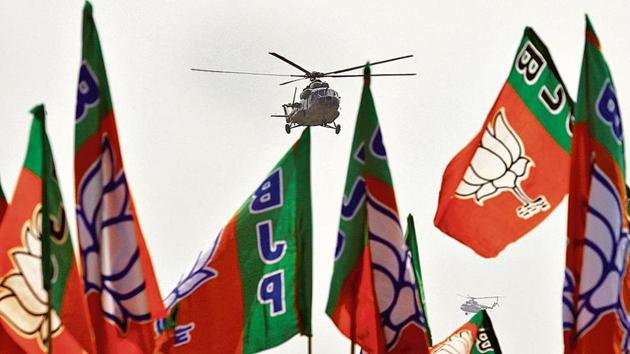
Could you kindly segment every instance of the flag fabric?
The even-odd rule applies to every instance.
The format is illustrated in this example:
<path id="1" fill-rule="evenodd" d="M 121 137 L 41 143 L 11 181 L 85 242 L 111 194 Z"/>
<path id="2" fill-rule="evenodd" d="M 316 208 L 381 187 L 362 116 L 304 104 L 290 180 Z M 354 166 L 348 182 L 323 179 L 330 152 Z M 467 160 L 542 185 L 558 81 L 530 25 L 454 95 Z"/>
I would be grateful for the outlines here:
<path id="1" fill-rule="evenodd" d="M 190 271 L 179 281 L 177 286 L 164 300 L 170 315 L 177 307 L 174 353 L 253 353 L 279 345 L 296 334 L 311 335 L 312 236 L 310 177 L 310 131 L 308 127 L 300 138 L 232 217 L 219 234 L 210 248 L 199 255 Z M 157 322 L 158 332 L 167 327 L 164 323 Z"/>
<path id="2" fill-rule="evenodd" d="M 2 220 L 2 218 L 7 207 L 7 201 L 2 189 L 1 184 L 0 187 L 0 224 Z"/>
<path id="3" fill-rule="evenodd" d="M 574 134 L 572 144 L 565 282 L 563 293 L 563 318 L 565 353 L 626 353 L 630 348 L 629 334 L 630 330 L 630 276 L 628 272 L 628 222 L 623 129 L 616 92 L 611 75 L 602 53 L 600 43 L 587 16 L 585 35 L 585 44 L 575 114 Z"/>
<path id="4" fill-rule="evenodd" d="M 91 3 L 86 2 L 83 13 L 83 38 L 82 59 L 79 76 L 75 122 L 75 191 L 78 232 L 85 287 L 99 353 L 151 353 L 154 347 L 153 322 L 165 314 L 148 251 L 142 233 L 124 169 L 110 93 L 97 30 L 93 19 Z"/>
<path id="5" fill-rule="evenodd" d="M 364 86 L 354 136 L 341 211 L 340 225 L 337 237 L 334 269 L 326 311 L 341 332 L 369 354 L 396 353 L 426 353 L 428 349 L 425 321 L 411 258 L 406 245 L 399 219 L 394 191 L 386 154 L 370 88 L 370 69 L 367 65 L 364 70 Z"/>
<path id="6" fill-rule="evenodd" d="M 17 185 L 11 205 L 7 210 L 0 229 L 0 280 L 0 321 L 4 330 L 23 351 L 30 353 L 48 352 L 49 346 L 59 353 L 95 353 L 94 339 L 90 330 L 88 311 L 78 267 L 75 261 L 71 238 L 55 170 L 53 159 L 45 129 L 45 112 L 42 104 L 32 110 L 34 117 L 31 128 L 27 154 Z"/>
<path id="7" fill-rule="evenodd" d="M 421 271 L 419 254 L 416 235 L 414 217 L 409 213 L 407 220 L 407 229 L 405 235 L 406 245 L 410 254 L 412 264 L 417 288 L 417 291 L 423 316 L 424 323 L 426 331 L 425 332 L 425 339 L 430 347 L 432 344 L 432 339 L 430 327 L 428 323 L 428 314 L 426 308 L 426 299 L 423 286 L 423 280 Z"/>
<path id="8" fill-rule="evenodd" d="M 485 309 L 474 315 L 469 322 L 466 323 L 458 329 L 446 339 L 438 344 L 431 348 L 431 354 L 502 354 L 501 350 L 489 316 Z"/>
<path id="9" fill-rule="evenodd" d="M 466 245 L 483 257 L 494 257 L 509 244 L 519 239 L 546 218 L 558 205 L 568 191 L 571 109 L 573 104 L 546 47 L 533 30 L 528 27 L 525 31 L 507 80 L 488 115 L 482 128 L 472 141 L 451 160 L 444 173 L 434 223 L 440 230 Z"/>

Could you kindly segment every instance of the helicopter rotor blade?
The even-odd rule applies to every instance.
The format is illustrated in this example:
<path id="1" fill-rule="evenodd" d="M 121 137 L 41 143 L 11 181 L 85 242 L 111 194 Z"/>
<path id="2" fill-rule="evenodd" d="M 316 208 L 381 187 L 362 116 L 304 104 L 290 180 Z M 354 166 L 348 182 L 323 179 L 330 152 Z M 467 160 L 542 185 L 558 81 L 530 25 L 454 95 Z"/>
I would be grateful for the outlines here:
<path id="1" fill-rule="evenodd" d="M 412 55 L 405 55 L 407 56 L 403 56 L 384 60 L 371 63 L 370 62 L 370 66 L 379 65 L 377 64 L 382 64 L 394 61 L 409 58 L 414 56 Z M 330 74 L 337 74 L 345 72 L 363 68 L 366 64 L 362 65 L 361 65 L 349 68 L 334 71 L 325 73 L 324 75 L 327 76 Z"/>
<path id="2" fill-rule="evenodd" d="M 235 74 L 248 75 L 265 76 L 288 77 L 302 77 L 302 75 L 283 74 L 265 73 L 249 72 L 237 71 L 233 71 L 215 70 L 207 69 L 191 68 L 191 71 L 205 72 L 216 73 Z"/>
<path id="3" fill-rule="evenodd" d="M 358 77 L 362 77 L 365 75 L 361 74 L 346 74 L 342 75 L 324 75 L 323 77 L 337 78 Z M 413 76 L 418 75 L 415 73 L 398 73 L 394 74 L 371 74 L 370 76 L 374 77 L 375 76 Z"/>
<path id="4" fill-rule="evenodd" d="M 282 56 L 278 54 L 273 52 L 269 52 L 269 54 L 289 64 L 303 72 L 308 75 L 310 74 L 310 72 L 297 64 Z"/>
<path id="5" fill-rule="evenodd" d="M 298 79 L 297 79 L 281 83 L 278 85 L 284 85 L 295 82 L 302 80 L 307 79 L 307 77 L 303 77 Z"/>
<path id="6" fill-rule="evenodd" d="M 292 103 L 293 104 L 295 104 L 296 95 L 297 91 L 297 87 L 295 87 L 294 92 Z"/>

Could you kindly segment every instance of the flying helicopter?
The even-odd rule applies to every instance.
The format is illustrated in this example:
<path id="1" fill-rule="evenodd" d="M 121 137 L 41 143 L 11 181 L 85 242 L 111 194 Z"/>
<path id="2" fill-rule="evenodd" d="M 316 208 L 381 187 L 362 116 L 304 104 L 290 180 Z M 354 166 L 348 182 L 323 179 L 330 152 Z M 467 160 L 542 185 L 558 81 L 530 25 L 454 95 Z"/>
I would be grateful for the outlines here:
<path id="1" fill-rule="evenodd" d="M 310 71 L 288 59 L 271 51 L 269 54 L 300 70 L 303 74 L 281 74 L 235 71 L 214 70 L 194 68 L 190 70 L 203 72 L 233 74 L 284 77 L 296 78 L 279 84 L 281 86 L 302 80 L 309 79 L 309 83 L 300 93 L 298 102 L 296 102 L 297 88 L 295 88 L 292 101 L 282 105 L 284 114 L 272 114 L 271 117 L 278 117 L 285 118 L 285 130 L 288 135 L 293 128 L 305 126 L 319 126 L 333 129 L 336 134 L 340 133 L 341 125 L 335 122 L 339 115 L 340 96 L 337 91 L 333 90 L 327 82 L 320 80 L 322 78 L 336 78 L 363 77 L 363 74 L 341 74 L 351 71 L 364 68 L 365 64 L 328 72 Z M 413 57 L 412 54 L 371 63 L 371 66 Z M 388 74 L 371 74 L 371 76 L 413 76 L 417 73 L 390 73 Z"/>
<path id="2" fill-rule="evenodd" d="M 500 296 L 480 297 L 476 297 L 458 295 L 460 296 L 469 299 L 461 305 L 460 308 L 466 315 L 476 313 L 482 310 L 494 309 L 495 307 L 499 305 L 499 300 Z M 491 306 L 485 305 L 475 301 L 479 299 L 496 299 Z"/>

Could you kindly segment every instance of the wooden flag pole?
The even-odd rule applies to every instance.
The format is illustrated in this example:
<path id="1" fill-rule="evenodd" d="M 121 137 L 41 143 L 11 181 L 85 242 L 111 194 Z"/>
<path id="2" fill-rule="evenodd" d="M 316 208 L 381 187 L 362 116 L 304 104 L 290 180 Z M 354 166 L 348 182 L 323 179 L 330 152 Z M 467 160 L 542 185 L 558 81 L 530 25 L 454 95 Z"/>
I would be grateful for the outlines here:
<path id="1" fill-rule="evenodd" d="M 307 339 L 308 337 L 307 347 L 308 345 L 308 354 L 312 354 L 312 336 L 308 336 Z"/>
<path id="2" fill-rule="evenodd" d="M 351 354 L 355 354 L 355 345 L 354 341 L 351 341 L 351 348 L 350 352 Z"/>

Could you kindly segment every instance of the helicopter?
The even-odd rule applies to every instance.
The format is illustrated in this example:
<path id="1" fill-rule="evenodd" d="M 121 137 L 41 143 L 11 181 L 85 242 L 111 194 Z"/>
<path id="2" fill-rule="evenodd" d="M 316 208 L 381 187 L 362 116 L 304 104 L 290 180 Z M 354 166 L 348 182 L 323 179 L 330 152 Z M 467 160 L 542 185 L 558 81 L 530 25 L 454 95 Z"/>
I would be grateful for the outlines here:
<path id="1" fill-rule="evenodd" d="M 461 305 L 460 308 L 466 315 L 476 313 L 482 310 L 494 309 L 495 307 L 499 305 L 499 300 L 498 300 L 500 296 L 482 297 L 475 297 L 458 295 L 460 296 L 469 299 Z M 478 299 L 495 299 L 494 303 L 490 306 L 485 305 L 480 303 L 476 301 Z"/>
<path id="2" fill-rule="evenodd" d="M 293 128 L 308 126 L 319 126 L 332 129 L 339 135 L 342 126 L 334 121 L 339 117 L 340 96 L 337 91 L 333 90 L 327 82 L 320 80 L 322 78 L 334 78 L 363 77 L 363 74 L 341 74 L 346 72 L 364 68 L 365 64 L 328 72 L 310 71 L 288 59 L 272 51 L 269 54 L 300 70 L 303 74 L 279 74 L 237 71 L 229 71 L 191 68 L 192 71 L 232 74 L 285 77 L 296 78 L 282 83 L 281 86 L 302 80 L 309 79 L 309 83 L 302 91 L 299 96 L 299 102 L 296 102 L 297 86 L 294 90 L 292 102 L 281 105 L 285 114 L 272 114 L 271 117 L 278 117 L 285 118 L 285 130 L 288 135 Z M 412 54 L 370 63 L 371 66 L 413 57 Z M 417 73 L 396 73 L 394 74 L 371 74 L 371 76 L 413 76 Z"/>

